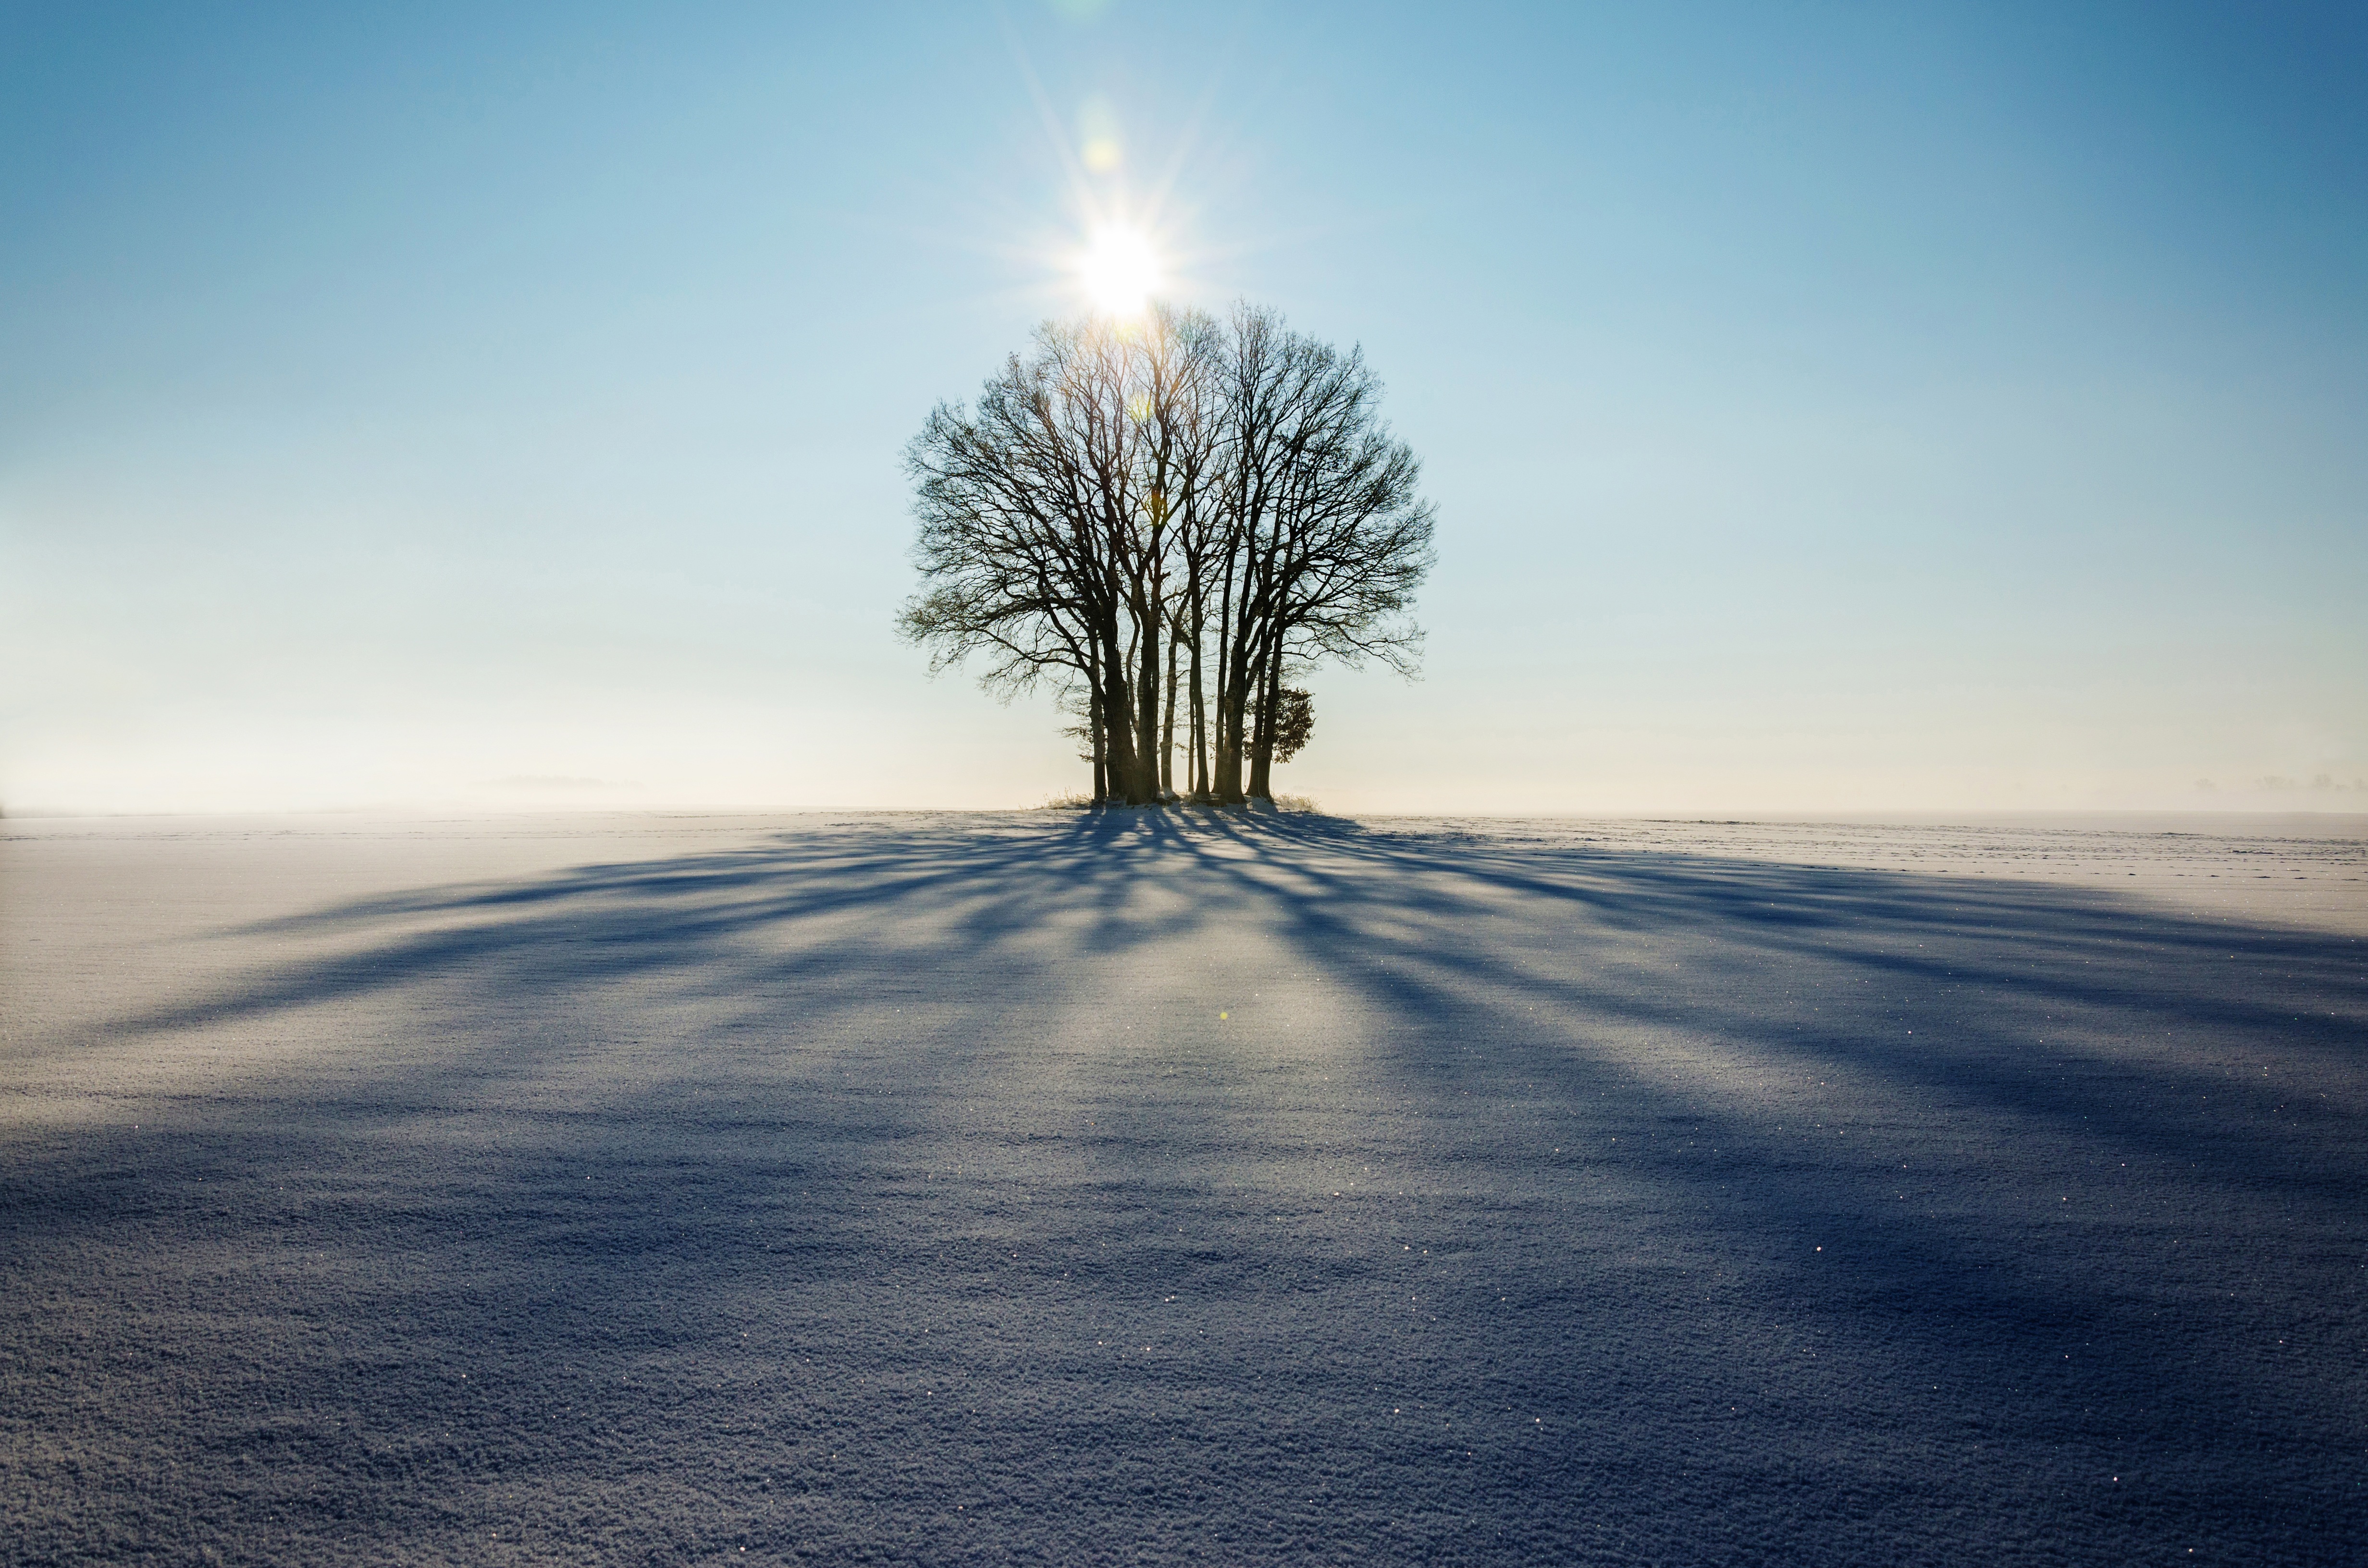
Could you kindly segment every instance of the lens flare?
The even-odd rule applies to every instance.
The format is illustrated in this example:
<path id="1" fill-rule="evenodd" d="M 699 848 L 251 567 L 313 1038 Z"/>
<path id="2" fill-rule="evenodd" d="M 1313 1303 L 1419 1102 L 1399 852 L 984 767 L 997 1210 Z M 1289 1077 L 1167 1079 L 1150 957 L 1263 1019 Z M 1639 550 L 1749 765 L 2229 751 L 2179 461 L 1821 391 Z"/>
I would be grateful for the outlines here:
<path id="1" fill-rule="evenodd" d="M 1087 296 L 1097 310 L 1113 317 L 1130 317 L 1143 313 L 1162 278 L 1157 256 L 1148 237 L 1139 230 L 1123 226 L 1109 226 L 1096 231 L 1077 264 L 1078 276 Z"/>
<path id="2" fill-rule="evenodd" d="M 1107 97 L 1098 95 L 1085 101 L 1079 112 L 1079 140 L 1080 160 L 1087 171 L 1097 174 L 1110 174 L 1123 162 L 1123 147 L 1116 108 Z"/>

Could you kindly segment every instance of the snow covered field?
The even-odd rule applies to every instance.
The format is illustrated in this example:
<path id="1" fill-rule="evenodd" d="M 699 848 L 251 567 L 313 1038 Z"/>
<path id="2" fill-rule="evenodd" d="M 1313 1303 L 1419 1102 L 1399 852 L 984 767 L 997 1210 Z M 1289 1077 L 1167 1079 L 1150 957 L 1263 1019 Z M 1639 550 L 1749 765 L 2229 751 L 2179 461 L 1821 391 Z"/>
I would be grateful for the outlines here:
<path id="1" fill-rule="evenodd" d="M 1772 824 L 1032 814 L 427 821 L 6 822 L 0 844 L 0 1559 L 68 1562 L 2074 1563 L 2358 1562 L 2368 1517 L 2368 821 Z"/>

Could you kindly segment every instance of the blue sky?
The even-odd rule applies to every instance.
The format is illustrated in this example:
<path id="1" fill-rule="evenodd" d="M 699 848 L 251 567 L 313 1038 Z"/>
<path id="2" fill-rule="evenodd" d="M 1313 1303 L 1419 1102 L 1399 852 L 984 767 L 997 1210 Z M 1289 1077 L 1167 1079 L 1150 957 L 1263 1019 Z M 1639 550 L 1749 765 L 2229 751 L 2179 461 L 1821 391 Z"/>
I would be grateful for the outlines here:
<path id="1" fill-rule="evenodd" d="M 1076 305 L 1064 265 L 1093 207 L 1125 206 L 1159 233 L 1180 299 L 1269 302 L 1317 335 L 1364 345 L 1441 508 L 1428 678 L 1319 675 L 1317 739 L 1280 782 L 1350 810 L 1780 811 L 2367 806 L 2368 725 L 2367 16 L 2355 7 L 1101 7 L 995 6 L 803 7 L 8 7 L 0 23 L 0 794 L 9 809 L 123 810 L 479 804 L 1026 805 L 1080 778 L 1045 705 L 1001 707 L 894 642 L 889 622 L 911 579 L 899 449 L 935 400 L 964 394 L 1044 316 Z M 1117 169 L 1083 172 L 1079 139 L 1114 125 Z"/>

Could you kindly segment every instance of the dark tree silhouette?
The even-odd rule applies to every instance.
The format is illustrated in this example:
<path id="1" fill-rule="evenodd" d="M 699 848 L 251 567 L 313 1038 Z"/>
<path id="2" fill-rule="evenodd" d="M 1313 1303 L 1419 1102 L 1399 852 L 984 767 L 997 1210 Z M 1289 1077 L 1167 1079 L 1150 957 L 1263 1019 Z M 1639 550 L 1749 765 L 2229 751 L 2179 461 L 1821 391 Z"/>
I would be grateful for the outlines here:
<path id="1" fill-rule="evenodd" d="M 1271 798 L 1270 767 L 1304 747 L 1314 718 L 1310 699 L 1284 677 L 1332 660 L 1354 666 L 1371 658 L 1412 676 L 1422 635 L 1411 619 L 1414 597 L 1432 563 L 1433 509 L 1418 494 L 1419 463 L 1379 418 L 1380 384 L 1360 357 L 1289 331 L 1275 312 L 1240 305 L 1224 321 L 1161 307 L 1133 327 L 1087 320 L 1040 327 L 1030 357 L 1009 358 L 972 405 L 939 404 L 906 451 L 918 527 L 914 554 L 924 583 L 899 615 L 903 634 L 929 651 L 933 670 L 982 661 L 982 684 L 1005 697 L 1050 682 L 1091 736 L 1095 799 L 1141 803 L 1174 797 L 1180 705 L 1185 790 L 1198 801 Z"/>

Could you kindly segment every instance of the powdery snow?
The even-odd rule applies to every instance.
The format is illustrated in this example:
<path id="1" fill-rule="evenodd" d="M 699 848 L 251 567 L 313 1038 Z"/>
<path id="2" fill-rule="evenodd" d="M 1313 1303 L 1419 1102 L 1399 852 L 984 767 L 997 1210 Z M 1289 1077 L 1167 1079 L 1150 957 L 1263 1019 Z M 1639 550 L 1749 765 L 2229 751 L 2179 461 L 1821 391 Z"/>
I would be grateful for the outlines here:
<path id="1" fill-rule="evenodd" d="M 591 818 L 433 823 L 6 823 L 0 852 L 0 1556 L 10 1562 L 2353 1562 L 2368 1519 L 2368 846 L 2356 824 L 1832 824 L 1431 822 L 1028 812 L 1014 815 Z"/>

